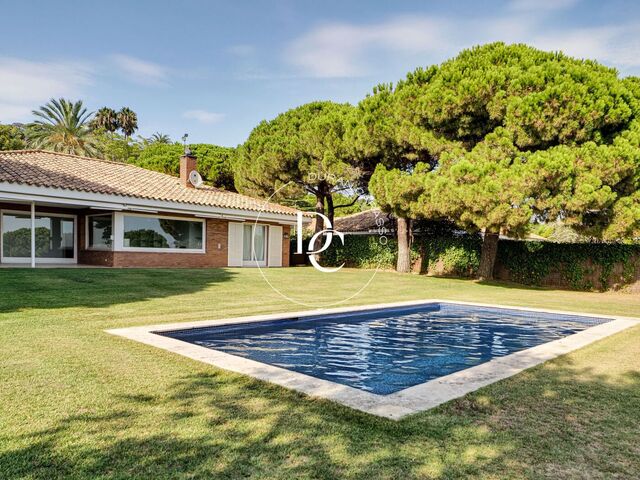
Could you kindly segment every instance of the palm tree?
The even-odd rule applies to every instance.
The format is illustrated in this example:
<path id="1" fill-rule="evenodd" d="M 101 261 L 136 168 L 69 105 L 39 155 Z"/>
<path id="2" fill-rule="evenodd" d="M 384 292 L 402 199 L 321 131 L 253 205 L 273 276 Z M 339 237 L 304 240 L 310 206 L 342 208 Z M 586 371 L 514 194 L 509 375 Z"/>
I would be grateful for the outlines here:
<path id="1" fill-rule="evenodd" d="M 26 139 L 30 148 L 50 150 L 79 155 L 93 156 L 97 154 L 96 142 L 89 120 L 92 114 L 83 107 L 82 101 L 73 102 L 65 99 L 51 99 L 48 103 L 33 112 L 37 119 L 26 128 Z"/>
<path id="2" fill-rule="evenodd" d="M 138 128 L 137 119 L 137 115 L 130 109 L 124 106 L 117 114 L 118 123 L 127 140 Z"/>
<path id="3" fill-rule="evenodd" d="M 159 132 L 155 132 L 152 136 L 147 139 L 148 143 L 153 144 L 153 143 L 164 144 L 170 144 L 171 142 L 169 135 L 163 134 Z"/>
<path id="4" fill-rule="evenodd" d="M 116 131 L 119 127 L 118 117 L 116 111 L 112 109 L 107 107 L 103 107 L 97 111 L 92 121 L 93 128 L 102 128 L 106 131 L 112 133 Z"/>

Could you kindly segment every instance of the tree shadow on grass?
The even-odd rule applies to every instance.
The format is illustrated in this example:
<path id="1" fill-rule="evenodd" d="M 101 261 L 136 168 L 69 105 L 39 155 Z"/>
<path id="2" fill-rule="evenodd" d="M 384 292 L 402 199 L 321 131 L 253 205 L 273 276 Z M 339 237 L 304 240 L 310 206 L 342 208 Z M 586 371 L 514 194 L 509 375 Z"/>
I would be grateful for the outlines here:
<path id="1" fill-rule="evenodd" d="M 194 293 L 216 284 L 229 281 L 235 273 L 226 269 L 53 269 L 40 270 L 20 269 L 2 269 L 0 273 L 0 313 L 25 309 L 79 307 L 104 307 L 116 304 L 136 302 L 148 299 Z"/>
<path id="2" fill-rule="evenodd" d="M 559 287 L 555 287 L 536 285 L 531 285 L 520 283 L 504 280 L 474 280 L 479 285 L 483 285 L 493 287 L 509 289 L 523 290 L 546 291 L 562 290 L 565 291 L 574 291 L 576 290 L 564 289 Z"/>
<path id="3" fill-rule="evenodd" d="M 473 477 L 520 478 L 531 475 L 546 478 L 631 478 L 640 467 L 637 455 L 637 412 L 640 405 L 640 374 L 632 371 L 613 380 L 586 369 L 577 369 L 565 357 L 546 367 L 539 367 L 427 412 L 395 422 L 360 413 L 330 402 L 317 400 L 242 376 L 215 370 L 186 376 L 173 383 L 163 395 L 133 392 L 113 397 L 113 411 L 71 415 L 49 429 L 20 437 L 0 439 L 16 445 L 0 454 L 0 470 L 6 480 L 22 478 L 249 478 L 468 478 Z"/>
<path id="4" fill-rule="evenodd" d="M 499 288 L 532 291 L 571 291 L 575 292 L 577 290 L 573 290 L 565 288 L 548 286 L 519 283 L 513 281 L 496 279 L 488 280 L 478 280 L 477 278 L 463 277 L 447 275 L 429 275 L 428 278 L 443 279 L 472 284 Z"/>

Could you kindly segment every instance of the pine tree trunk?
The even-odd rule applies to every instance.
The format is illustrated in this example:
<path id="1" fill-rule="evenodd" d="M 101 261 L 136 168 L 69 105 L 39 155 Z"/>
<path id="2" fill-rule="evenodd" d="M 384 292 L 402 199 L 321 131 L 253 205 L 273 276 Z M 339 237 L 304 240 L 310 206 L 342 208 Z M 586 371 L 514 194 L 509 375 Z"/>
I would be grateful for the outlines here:
<path id="1" fill-rule="evenodd" d="M 315 212 L 322 214 L 325 214 L 325 210 L 324 193 L 319 190 L 316 194 L 316 199 Z M 316 216 L 314 220 L 315 221 L 314 230 L 314 235 L 324 229 L 324 223 L 321 217 Z M 310 242 L 308 247 L 310 251 L 314 251 L 322 245 L 322 240 L 319 236 L 313 243 Z M 318 255 L 315 255 L 316 259 L 318 258 Z"/>
<path id="2" fill-rule="evenodd" d="M 324 193 L 320 192 L 316 194 L 316 200 L 315 211 L 318 213 L 325 214 L 325 200 Z M 317 233 L 324 229 L 324 223 L 320 216 L 315 216 L 315 224 L 314 233 Z"/>
<path id="3" fill-rule="evenodd" d="M 410 219 L 399 217 L 397 219 L 397 240 L 398 244 L 397 267 L 397 271 L 403 273 L 408 273 L 411 269 L 411 253 L 410 230 Z"/>
<path id="4" fill-rule="evenodd" d="M 495 263 L 497 255 L 497 251 L 499 238 L 499 233 L 485 231 L 481 252 L 480 263 L 478 273 L 478 278 L 481 280 L 492 280 Z"/>
<path id="5" fill-rule="evenodd" d="M 327 210 L 327 216 L 333 228 L 334 224 L 335 210 L 333 202 L 332 194 L 330 192 L 326 194 Z"/>

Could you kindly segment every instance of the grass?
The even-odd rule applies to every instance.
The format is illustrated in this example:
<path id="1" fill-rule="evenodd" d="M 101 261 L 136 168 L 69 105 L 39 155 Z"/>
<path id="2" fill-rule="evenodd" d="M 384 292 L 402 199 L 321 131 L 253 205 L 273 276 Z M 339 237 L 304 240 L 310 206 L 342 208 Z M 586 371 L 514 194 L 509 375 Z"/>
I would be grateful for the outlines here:
<path id="1" fill-rule="evenodd" d="M 0 477 L 6 479 L 103 478 L 296 478 L 389 478 L 639 478 L 640 466 L 638 427 L 640 404 L 640 326 L 429 411 L 395 422 L 366 415 L 326 401 L 307 398 L 299 394 L 104 333 L 109 328 L 301 309 L 270 289 L 256 270 L 4 270 L 0 270 Z M 379 273 L 364 291 L 350 301 L 351 305 L 436 297 L 636 316 L 640 311 L 640 296 L 616 293 L 585 293 L 520 288 L 513 285 Z M 372 272 L 350 270 L 326 276 L 307 268 L 268 271 L 270 280 L 299 301 L 336 300 L 366 283 Z"/>

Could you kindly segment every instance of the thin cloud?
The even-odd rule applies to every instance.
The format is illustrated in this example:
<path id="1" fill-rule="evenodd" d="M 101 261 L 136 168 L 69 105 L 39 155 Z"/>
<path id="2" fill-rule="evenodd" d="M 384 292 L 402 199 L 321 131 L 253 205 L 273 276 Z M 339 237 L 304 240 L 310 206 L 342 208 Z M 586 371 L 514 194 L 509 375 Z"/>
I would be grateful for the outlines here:
<path id="1" fill-rule="evenodd" d="M 631 68 L 640 67 L 640 57 L 638 53 L 640 46 L 640 24 L 595 27 L 569 30 L 542 36 L 532 39 L 531 43 L 540 48 L 550 50 L 560 50 L 569 55 L 581 58 L 590 59 L 594 58 L 609 65 L 624 68 Z"/>
<path id="2" fill-rule="evenodd" d="M 580 58 L 598 58 L 602 60 L 612 60 L 616 55 L 610 50 L 610 45 L 616 42 L 616 38 L 623 35 L 623 29 L 618 27 L 596 27 L 592 28 L 576 29 L 545 35 L 541 35 L 532 39 L 531 43 L 539 48 L 547 50 L 559 50 L 569 55 Z"/>
<path id="3" fill-rule="evenodd" d="M 579 3 L 579 0 L 512 0 L 508 5 L 508 9 L 514 11 L 528 12 L 543 11 L 547 12 L 568 9 L 573 7 Z"/>
<path id="4" fill-rule="evenodd" d="M 7 122 L 26 121 L 30 119 L 31 111 L 47 101 L 53 97 L 68 97 L 74 99 L 81 96 L 83 88 L 93 83 L 93 70 L 89 65 L 78 62 L 63 61 L 59 62 L 38 62 L 8 57 L 0 57 L 0 122 Z"/>
<path id="5" fill-rule="evenodd" d="M 314 77 L 352 77 L 368 74 L 368 66 L 363 57 L 373 49 L 382 49 L 387 53 L 399 52 L 412 54 L 439 50 L 444 46 L 440 36 L 446 25 L 442 20 L 428 17 L 401 17 L 390 21 L 371 25 L 357 25 L 345 23 L 335 23 L 319 26 L 292 42 L 285 51 L 285 57 L 288 62 Z"/>
<path id="6" fill-rule="evenodd" d="M 285 49 L 284 61 L 294 68 L 300 76 L 323 78 L 353 77 L 379 74 L 380 70 L 392 62 L 416 66 L 438 63 L 466 48 L 487 42 L 526 43 L 549 51 L 562 51 L 569 55 L 597 60 L 608 65 L 625 68 L 630 72 L 640 67 L 640 24 L 612 25 L 607 24 L 590 27 L 578 27 L 554 26 L 548 21 L 554 12 L 542 9 L 535 15 L 521 11 L 470 19 L 425 17 L 419 15 L 392 19 L 386 22 L 366 25 L 334 23 L 317 26 L 291 42 Z M 567 8 L 574 3 L 565 0 L 560 2 Z"/>
<path id="7" fill-rule="evenodd" d="M 219 123 L 225 118 L 225 114 L 196 109 L 197 110 L 191 110 L 184 112 L 182 116 L 187 119 L 195 120 L 202 123 L 210 124 Z"/>
<path id="8" fill-rule="evenodd" d="M 33 109 L 28 106 L 24 105 L 19 105 L 0 102 L 0 124 L 6 123 L 23 122 L 27 120 L 32 114 Z"/>
<path id="9" fill-rule="evenodd" d="M 110 57 L 117 68 L 120 69 L 125 76 L 133 81 L 142 85 L 150 85 L 163 86 L 167 84 L 169 74 L 168 69 L 158 64 L 127 55 L 121 54 L 115 54 Z"/>

